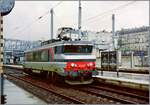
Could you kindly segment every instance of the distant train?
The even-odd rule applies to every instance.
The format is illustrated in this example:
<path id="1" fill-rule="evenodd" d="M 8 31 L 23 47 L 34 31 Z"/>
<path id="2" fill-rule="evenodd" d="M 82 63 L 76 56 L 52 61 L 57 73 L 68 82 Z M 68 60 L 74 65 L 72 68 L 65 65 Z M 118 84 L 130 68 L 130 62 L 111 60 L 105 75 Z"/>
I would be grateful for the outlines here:
<path id="1" fill-rule="evenodd" d="M 65 78 L 65 82 L 69 84 L 89 84 L 93 82 L 92 75 L 92 73 L 95 73 L 95 64 L 96 58 L 92 53 L 93 46 L 91 42 L 85 41 L 58 41 L 44 46 L 28 51 L 25 52 L 25 59 L 24 66 L 25 72 L 30 73 L 35 71 L 37 72 L 38 70 L 41 74 L 45 74 L 44 73 L 47 75 L 52 76 L 52 78 L 55 78 L 55 76 L 61 76 Z"/>

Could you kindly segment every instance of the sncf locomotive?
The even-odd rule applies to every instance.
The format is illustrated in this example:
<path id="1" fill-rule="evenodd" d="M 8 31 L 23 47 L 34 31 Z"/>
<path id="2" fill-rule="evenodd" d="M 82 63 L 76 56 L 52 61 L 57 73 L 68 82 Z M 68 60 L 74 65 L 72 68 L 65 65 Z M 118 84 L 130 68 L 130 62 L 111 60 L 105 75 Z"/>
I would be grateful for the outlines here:
<path id="1" fill-rule="evenodd" d="M 91 42 L 87 41 L 76 40 L 72 41 L 73 40 L 65 41 L 67 40 L 63 40 L 59 41 L 56 41 L 46 45 L 41 46 L 41 47 L 30 50 L 25 52 L 25 57 L 24 68 L 25 72 L 31 73 L 32 72 L 38 72 L 42 74 L 42 73 L 47 75 L 54 79 L 56 76 L 63 77 L 64 81 L 69 84 L 73 85 L 80 84 L 89 84 L 93 82 L 92 75 L 96 73 L 95 68 L 95 64 L 96 58 L 92 53 L 93 48 L 93 44 Z"/>

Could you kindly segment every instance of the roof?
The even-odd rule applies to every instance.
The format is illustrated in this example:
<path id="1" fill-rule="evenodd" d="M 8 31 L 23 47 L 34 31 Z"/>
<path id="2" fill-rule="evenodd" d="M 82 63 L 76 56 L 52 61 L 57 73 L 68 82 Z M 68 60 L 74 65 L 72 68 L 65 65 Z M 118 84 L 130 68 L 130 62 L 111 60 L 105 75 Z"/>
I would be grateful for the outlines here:
<path id="1" fill-rule="evenodd" d="M 144 26 L 144 27 L 137 28 L 127 29 L 121 29 L 123 30 L 116 32 L 120 35 L 122 35 L 131 33 L 135 33 L 148 31 L 149 27 L 148 26 Z"/>
<path id="2" fill-rule="evenodd" d="M 28 50 L 24 52 L 28 52 L 35 51 L 45 49 L 52 47 L 64 45 L 92 45 L 93 46 L 92 42 L 88 41 L 81 41 L 77 40 L 79 41 L 60 41 L 52 43 L 42 46 L 40 46 L 40 47 L 29 50 Z"/>

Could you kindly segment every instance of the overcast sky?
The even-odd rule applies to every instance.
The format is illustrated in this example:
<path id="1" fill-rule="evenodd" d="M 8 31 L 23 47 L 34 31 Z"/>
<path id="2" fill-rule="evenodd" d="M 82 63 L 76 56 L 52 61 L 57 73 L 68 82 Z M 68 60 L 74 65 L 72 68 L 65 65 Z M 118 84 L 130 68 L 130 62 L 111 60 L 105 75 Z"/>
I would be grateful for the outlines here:
<path id="1" fill-rule="evenodd" d="M 56 1 L 16 1 L 15 7 L 14 8 L 10 14 L 4 17 L 4 37 L 7 38 L 21 39 L 28 40 L 37 40 L 50 39 L 50 14 L 49 12 L 52 7 L 54 7 L 54 35 L 59 27 L 68 26 L 75 28 L 79 27 L 78 26 L 78 2 L 76 1 L 62 1 L 64 2 Z M 149 5 L 148 1 L 135 1 L 137 2 L 129 1 L 82 1 L 82 30 L 99 31 L 103 30 L 104 29 L 110 31 L 112 30 L 112 19 L 111 15 L 115 13 L 116 25 L 116 30 L 120 30 L 122 28 L 131 28 L 144 26 L 148 26 L 149 20 Z M 37 18 L 41 16 L 44 16 L 40 19 Z"/>

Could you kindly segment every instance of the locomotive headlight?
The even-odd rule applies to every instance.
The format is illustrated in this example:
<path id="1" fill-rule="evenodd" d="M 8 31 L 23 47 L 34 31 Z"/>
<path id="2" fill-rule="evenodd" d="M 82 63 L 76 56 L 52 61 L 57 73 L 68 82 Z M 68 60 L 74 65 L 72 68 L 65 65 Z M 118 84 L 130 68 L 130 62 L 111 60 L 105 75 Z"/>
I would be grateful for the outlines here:
<path id="1" fill-rule="evenodd" d="M 87 65 L 88 67 L 93 66 L 93 63 L 88 63 Z"/>
<path id="2" fill-rule="evenodd" d="M 77 67 L 77 64 L 75 64 L 75 67 Z"/>
<path id="3" fill-rule="evenodd" d="M 93 66 L 93 63 L 89 63 L 89 66 Z"/>
<path id="4" fill-rule="evenodd" d="M 73 63 L 71 63 L 71 67 L 75 67 L 75 64 Z"/>

